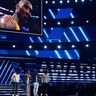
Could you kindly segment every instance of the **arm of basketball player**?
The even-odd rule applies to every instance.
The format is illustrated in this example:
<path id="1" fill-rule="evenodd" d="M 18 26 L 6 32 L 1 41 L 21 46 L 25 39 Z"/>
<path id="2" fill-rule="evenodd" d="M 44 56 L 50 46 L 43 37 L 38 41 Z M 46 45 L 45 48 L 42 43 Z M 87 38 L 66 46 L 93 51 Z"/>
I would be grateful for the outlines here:
<path id="1" fill-rule="evenodd" d="M 16 25 L 13 19 L 12 20 L 12 16 L 8 15 L 10 16 L 5 16 L 0 18 L 0 28 L 5 29 L 12 29 L 16 30 Z"/>

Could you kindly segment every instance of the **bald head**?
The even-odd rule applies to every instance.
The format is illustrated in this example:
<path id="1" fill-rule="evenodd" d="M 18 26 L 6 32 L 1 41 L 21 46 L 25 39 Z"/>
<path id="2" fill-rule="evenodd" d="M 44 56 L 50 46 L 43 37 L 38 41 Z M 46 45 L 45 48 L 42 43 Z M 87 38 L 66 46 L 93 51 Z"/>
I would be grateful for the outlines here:
<path id="1" fill-rule="evenodd" d="M 21 0 L 17 3 L 21 6 L 24 4 L 28 4 L 30 6 L 31 10 L 33 9 L 32 6 L 31 2 L 30 2 L 27 0 Z"/>
<path id="2" fill-rule="evenodd" d="M 15 15 L 16 15 L 19 20 L 24 20 L 24 21 L 28 19 L 30 16 L 31 18 L 31 12 L 33 8 L 31 3 L 27 0 L 20 0 L 16 5 Z"/>

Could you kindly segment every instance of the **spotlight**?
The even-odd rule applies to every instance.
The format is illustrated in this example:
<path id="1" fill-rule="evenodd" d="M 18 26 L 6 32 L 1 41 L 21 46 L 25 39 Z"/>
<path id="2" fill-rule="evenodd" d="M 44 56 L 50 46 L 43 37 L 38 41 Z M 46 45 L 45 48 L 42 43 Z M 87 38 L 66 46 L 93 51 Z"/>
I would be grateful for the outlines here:
<path id="1" fill-rule="evenodd" d="M 59 11 L 60 11 L 60 9 L 56 9 Z"/>
<path id="2" fill-rule="evenodd" d="M 53 28 L 50 29 L 53 30 Z"/>
<path id="3" fill-rule="evenodd" d="M 48 4 L 48 1 L 45 1 L 45 4 Z"/>
<path id="4" fill-rule="evenodd" d="M 48 46 L 44 45 L 44 49 L 47 49 L 47 47 Z"/>
<path id="5" fill-rule="evenodd" d="M 86 23 L 89 23 L 89 20 L 86 20 Z"/>
<path id="6" fill-rule="evenodd" d="M 52 4 L 55 4 L 55 1 L 52 1 Z"/>
<path id="7" fill-rule="evenodd" d="M 59 45 L 56 47 L 59 49 L 62 47 Z"/>
<path id="8" fill-rule="evenodd" d="M 89 44 L 86 44 L 86 47 L 89 47 Z"/>
<path id="9" fill-rule="evenodd" d="M 75 0 L 75 2 L 78 2 L 78 0 Z"/>
<path id="10" fill-rule="evenodd" d="M 67 0 L 67 3 L 71 3 L 69 2 L 71 1 Z"/>
<path id="11" fill-rule="evenodd" d="M 60 25 L 60 22 L 57 22 L 58 25 Z"/>
<path id="12" fill-rule="evenodd" d="M 75 45 L 72 45 L 72 48 L 75 48 Z"/>
<path id="13" fill-rule="evenodd" d="M 62 2 L 64 1 L 60 0 L 60 4 L 64 3 Z"/>
<path id="14" fill-rule="evenodd" d="M 14 45 L 11 47 L 15 48 L 17 46 Z"/>
<path id="15" fill-rule="evenodd" d="M 46 22 L 44 22 L 44 25 L 46 25 Z"/>
<path id="16" fill-rule="evenodd" d="M 81 0 L 83 2 L 86 0 Z"/>
<path id="17" fill-rule="evenodd" d="M 29 45 L 29 49 L 33 48 L 31 47 L 33 46 Z"/>
<path id="18" fill-rule="evenodd" d="M 71 21 L 71 24 L 74 24 L 74 21 Z"/>

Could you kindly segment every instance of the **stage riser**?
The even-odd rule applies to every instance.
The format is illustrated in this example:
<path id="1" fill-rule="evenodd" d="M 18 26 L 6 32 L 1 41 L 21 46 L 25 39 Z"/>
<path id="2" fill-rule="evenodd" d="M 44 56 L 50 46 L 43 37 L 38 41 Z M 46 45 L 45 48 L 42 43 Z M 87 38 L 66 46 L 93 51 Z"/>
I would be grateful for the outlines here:
<path id="1" fill-rule="evenodd" d="M 6 84 L 2 85 L 4 84 L 0 85 L 0 96 L 12 96 L 12 93 L 13 87 L 10 83 L 10 85 L 8 84 L 4 85 Z M 25 96 L 26 92 L 26 88 L 25 84 L 22 84 L 18 86 L 18 92 L 19 96 Z"/>

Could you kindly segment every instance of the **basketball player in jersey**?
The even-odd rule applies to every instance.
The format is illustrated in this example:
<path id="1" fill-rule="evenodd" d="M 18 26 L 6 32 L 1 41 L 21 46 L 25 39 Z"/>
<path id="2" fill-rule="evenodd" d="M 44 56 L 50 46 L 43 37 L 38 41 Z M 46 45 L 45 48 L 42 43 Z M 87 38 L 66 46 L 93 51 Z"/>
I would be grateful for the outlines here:
<path id="1" fill-rule="evenodd" d="M 25 21 L 26 23 L 27 19 L 31 16 L 32 6 L 32 4 L 27 0 L 21 0 L 16 4 L 15 8 L 16 7 L 14 14 L 12 16 L 10 15 L 4 16 L 0 18 L 0 28 L 5 29 L 11 29 L 16 30 L 20 30 L 20 26 L 23 24 L 21 23 Z"/>

